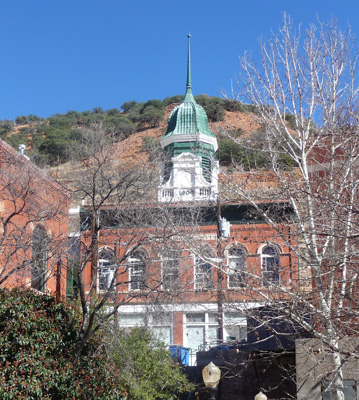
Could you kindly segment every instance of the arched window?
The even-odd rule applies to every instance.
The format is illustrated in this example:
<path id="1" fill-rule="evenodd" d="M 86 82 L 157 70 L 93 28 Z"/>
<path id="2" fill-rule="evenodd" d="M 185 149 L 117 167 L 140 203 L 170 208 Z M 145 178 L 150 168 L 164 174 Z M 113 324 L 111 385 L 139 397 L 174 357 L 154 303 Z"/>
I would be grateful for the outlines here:
<path id="1" fill-rule="evenodd" d="M 278 285 L 280 280 L 280 276 L 279 272 L 280 268 L 280 251 L 278 247 L 273 245 L 266 245 L 261 252 L 261 266 L 263 282 L 263 286 L 274 285 Z"/>
<path id="2" fill-rule="evenodd" d="M 44 291 L 46 287 L 46 279 L 48 256 L 48 237 L 45 228 L 41 225 L 37 225 L 34 229 L 32 239 L 32 256 L 31 279 L 31 287 L 35 289 L 40 291 Z"/>
<path id="3" fill-rule="evenodd" d="M 214 257 L 213 251 L 209 247 L 205 247 L 201 252 L 201 254 L 195 258 L 194 275 L 195 273 L 194 286 L 196 290 L 200 290 L 209 289 L 213 287 L 213 268 L 210 259 Z"/>
<path id="4" fill-rule="evenodd" d="M 229 249 L 227 254 L 228 264 L 228 287 L 233 288 L 244 287 L 246 280 L 246 269 L 247 271 L 246 262 L 247 251 L 241 246 L 236 246 L 238 247 L 233 247 Z"/>
<path id="5" fill-rule="evenodd" d="M 128 260 L 129 264 L 129 290 L 144 290 L 146 287 L 146 254 L 143 250 L 139 249 L 140 250 L 135 251 Z"/>
<path id="6" fill-rule="evenodd" d="M 115 273 L 115 259 L 114 252 L 110 249 L 104 249 L 99 252 L 98 268 L 98 272 L 97 276 L 98 280 L 98 291 L 105 291 L 109 289 L 113 278 Z"/>
<path id="7" fill-rule="evenodd" d="M 178 288 L 179 284 L 179 259 L 180 253 L 176 250 L 169 250 L 161 256 L 162 264 L 162 285 L 163 289 L 167 290 L 174 289 Z"/>

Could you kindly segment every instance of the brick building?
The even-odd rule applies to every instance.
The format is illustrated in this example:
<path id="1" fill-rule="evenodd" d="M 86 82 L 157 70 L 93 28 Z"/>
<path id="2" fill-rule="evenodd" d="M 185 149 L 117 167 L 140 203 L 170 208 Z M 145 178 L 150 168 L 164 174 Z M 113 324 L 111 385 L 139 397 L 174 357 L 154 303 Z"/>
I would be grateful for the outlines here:
<path id="1" fill-rule="evenodd" d="M 66 262 L 67 252 L 66 247 L 68 228 L 68 210 L 70 203 L 70 195 L 68 191 L 41 171 L 24 155 L 17 152 L 0 139 L 0 266 L 0 285 L 4 287 L 30 287 L 36 290 L 54 292 L 64 297 L 66 289 Z M 19 149 L 23 154 L 23 149 Z"/>
<path id="2" fill-rule="evenodd" d="M 298 286 L 298 261 L 289 248 L 295 241 L 295 228 L 290 220 L 291 208 L 285 200 L 259 200 L 255 203 L 248 203 L 243 198 L 226 201 L 220 200 L 219 179 L 219 166 L 214 157 L 218 147 L 216 136 L 209 128 L 207 116 L 203 108 L 197 104 L 192 94 L 190 59 L 190 47 L 188 47 L 188 59 L 186 93 L 183 102 L 174 109 L 169 118 L 167 131 L 160 142 L 170 158 L 162 164 L 157 203 L 132 206 L 117 211 L 110 205 L 102 210 L 103 221 L 98 236 L 98 260 L 95 266 L 93 262 L 88 262 L 84 272 L 84 284 L 88 291 L 96 285 L 99 294 L 106 292 L 110 287 L 114 290 L 113 299 L 118 305 L 118 322 L 124 328 L 146 325 L 159 335 L 165 343 L 182 345 L 194 351 L 228 340 L 245 341 L 247 334 L 246 310 L 259 306 L 269 298 L 285 299 L 285 291 L 277 288 Z M 165 225 L 155 225 L 165 214 L 168 224 L 178 221 L 176 234 L 169 234 L 166 238 L 136 241 L 134 229 L 141 231 L 146 230 L 148 237 L 154 238 Z M 91 207 L 84 206 L 81 221 L 83 243 L 88 244 L 93 236 L 91 229 Z M 128 226 L 128 214 L 137 212 L 137 216 L 143 213 L 141 226 L 134 222 Z M 267 224 L 260 209 L 274 222 L 273 226 Z M 146 220 L 145 213 L 151 213 L 151 218 Z M 190 219 L 186 222 L 186 216 L 191 215 Z"/>

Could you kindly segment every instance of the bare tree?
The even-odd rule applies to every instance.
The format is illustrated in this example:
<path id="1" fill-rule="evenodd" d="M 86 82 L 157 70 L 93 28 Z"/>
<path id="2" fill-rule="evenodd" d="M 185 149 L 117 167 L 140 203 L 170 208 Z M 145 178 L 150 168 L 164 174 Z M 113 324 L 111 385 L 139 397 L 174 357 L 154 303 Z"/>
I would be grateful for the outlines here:
<path id="1" fill-rule="evenodd" d="M 178 255 L 183 242 L 182 237 L 191 235 L 195 242 L 196 220 L 200 216 L 196 208 L 184 209 L 164 204 L 156 204 L 158 179 L 158 163 L 141 163 L 139 159 L 131 160 L 123 156 L 123 143 L 115 143 L 110 132 L 106 131 L 101 124 L 93 126 L 84 132 L 79 148 L 74 149 L 74 159 L 77 163 L 73 177 L 74 193 L 75 198 L 82 203 L 80 234 L 81 246 L 79 260 L 76 272 L 82 312 L 82 322 L 78 350 L 80 352 L 88 339 L 110 318 L 118 318 L 119 307 L 131 303 L 145 305 L 153 308 L 170 303 L 185 293 L 186 280 L 181 279 L 181 275 L 185 275 L 185 268 L 179 268 L 179 263 L 187 264 Z M 167 270 L 163 273 L 162 268 Z"/>
<path id="2" fill-rule="evenodd" d="M 31 287 L 36 290 L 57 292 L 58 296 L 65 296 L 66 277 L 64 265 L 66 258 L 67 213 L 71 195 L 64 188 L 47 176 L 24 156 L 18 153 L 4 142 L 2 141 L 0 146 L 0 285 L 10 287 Z"/>
<path id="3" fill-rule="evenodd" d="M 247 269 L 247 290 L 252 290 L 252 295 L 277 309 L 277 313 L 320 341 L 330 354 L 331 368 L 323 369 L 321 379 L 331 381 L 329 389 L 335 392 L 338 399 L 344 399 L 343 368 L 349 359 L 357 359 L 359 354 L 353 348 L 344 350 L 340 344 L 341 339 L 357 335 L 358 305 L 358 176 L 359 140 L 357 118 L 358 85 L 356 80 L 357 49 L 349 28 L 342 32 L 334 20 L 310 26 L 303 35 L 293 27 L 291 18 L 284 14 L 283 25 L 277 34 L 272 34 L 271 38 L 261 42 L 261 61 L 258 65 L 248 54 L 240 59 L 242 69 L 237 81 L 239 90 L 238 99 L 254 104 L 259 123 L 265 125 L 265 149 L 272 162 L 273 190 L 252 192 L 250 186 L 263 171 L 252 170 L 241 180 L 234 181 L 227 175 L 230 189 L 248 202 L 276 232 L 282 242 L 298 258 L 299 268 L 298 275 L 271 284 L 271 291 L 262 281 L 268 278 L 264 273 L 265 261 L 261 271 Z M 258 198 L 265 200 L 283 199 L 288 201 L 292 214 L 292 220 L 277 220 L 264 208 L 258 207 Z M 289 159 L 293 168 L 291 173 L 285 170 L 278 159 L 283 155 Z"/>

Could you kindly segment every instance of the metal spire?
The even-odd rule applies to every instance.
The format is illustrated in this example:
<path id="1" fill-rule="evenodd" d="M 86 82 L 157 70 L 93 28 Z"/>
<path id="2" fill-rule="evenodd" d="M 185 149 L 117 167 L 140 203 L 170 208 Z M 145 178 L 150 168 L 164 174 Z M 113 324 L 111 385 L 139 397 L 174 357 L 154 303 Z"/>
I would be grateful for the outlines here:
<path id="1" fill-rule="evenodd" d="M 191 74 L 191 68 L 190 49 L 190 40 L 191 36 L 189 32 L 187 36 L 188 38 L 188 52 L 187 71 L 187 75 L 186 92 L 185 97 L 183 101 L 185 102 L 189 102 L 194 101 L 194 99 L 192 93 Z"/>

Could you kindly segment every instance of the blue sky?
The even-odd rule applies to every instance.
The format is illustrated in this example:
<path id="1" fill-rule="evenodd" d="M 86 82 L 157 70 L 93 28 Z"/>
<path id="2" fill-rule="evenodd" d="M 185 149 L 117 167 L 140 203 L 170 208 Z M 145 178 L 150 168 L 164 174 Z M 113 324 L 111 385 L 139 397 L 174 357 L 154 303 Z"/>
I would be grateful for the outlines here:
<path id="1" fill-rule="evenodd" d="M 254 56 L 258 55 L 258 38 L 270 36 L 270 30 L 278 30 L 284 10 L 292 16 L 295 23 L 307 26 L 319 16 L 322 21 L 334 16 L 342 28 L 349 22 L 355 35 L 359 38 L 359 2 L 355 0 L 205 0 L 184 0 L 180 1 L 162 0 L 12 0 L 2 2 L 0 9 L 0 120 L 9 119 L 13 120 L 19 115 L 35 114 L 41 117 L 46 117 L 71 110 L 82 111 L 100 107 L 105 109 L 118 108 L 126 101 L 135 100 L 140 102 L 185 93 L 187 33 L 191 31 L 193 93 L 220 96 L 222 90 L 230 91 L 232 81 L 239 68 L 238 56 L 249 50 Z"/>

